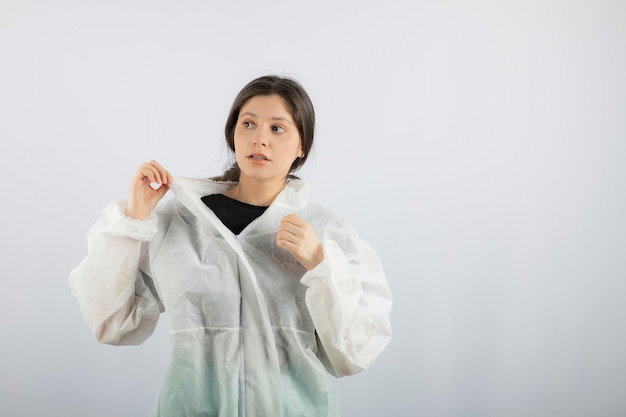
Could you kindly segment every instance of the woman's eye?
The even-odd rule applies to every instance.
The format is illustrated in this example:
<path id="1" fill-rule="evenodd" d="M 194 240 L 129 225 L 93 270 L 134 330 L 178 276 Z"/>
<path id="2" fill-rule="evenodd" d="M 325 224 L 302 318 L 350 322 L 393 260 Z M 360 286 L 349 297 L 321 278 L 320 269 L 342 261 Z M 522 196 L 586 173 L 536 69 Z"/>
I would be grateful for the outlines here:
<path id="1" fill-rule="evenodd" d="M 243 124 L 244 127 L 247 128 L 251 128 L 253 127 L 253 123 L 249 121 L 245 121 Z"/>
<path id="2" fill-rule="evenodd" d="M 272 128 L 272 132 L 273 131 L 277 133 L 281 133 L 285 132 L 285 129 L 283 127 L 279 126 L 273 126 Z"/>

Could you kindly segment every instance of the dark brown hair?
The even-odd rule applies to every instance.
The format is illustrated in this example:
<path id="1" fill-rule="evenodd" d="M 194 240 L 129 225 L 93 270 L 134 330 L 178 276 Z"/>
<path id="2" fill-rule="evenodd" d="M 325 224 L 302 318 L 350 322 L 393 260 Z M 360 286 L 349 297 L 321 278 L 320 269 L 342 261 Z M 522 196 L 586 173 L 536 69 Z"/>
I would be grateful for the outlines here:
<path id="1" fill-rule="evenodd" d="M 315 114 L 313 105 L 308 95 L 302 86 L 295 80 L 278 76 L 271 75 L 260 77 L 248 83 L 235 98 L 225 125 L 225 133 L 226 143 L 231 152 L 235 153 L 234 134 L 241 108 L 253 97 L 261 95 L 279 95 L 284 101 L 287 109 L 294 120 L 300 136 L 303 156 L 296 159 L 290 168 L 288 177 L 294 178 L 293 173 L 304 164 L 312 147 L 314 138 Z M 240 170 L 236 162 L 225 171 L 223 175 L 213 179 L 224 181 L 239 181 Z"/>

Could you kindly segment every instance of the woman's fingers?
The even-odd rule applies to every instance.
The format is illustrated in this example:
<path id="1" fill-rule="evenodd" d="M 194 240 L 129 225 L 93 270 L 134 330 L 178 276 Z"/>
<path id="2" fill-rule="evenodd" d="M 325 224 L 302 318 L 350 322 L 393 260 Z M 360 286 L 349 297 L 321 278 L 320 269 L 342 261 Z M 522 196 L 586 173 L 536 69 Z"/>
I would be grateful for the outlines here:
<path id="1" fill-rule="evenodd" d="M 142 164 L 138 171 L 141 180 L 148 179 L 151 183 L 164 184 L 168 184 L 172 182 L 171 174 L 156 161 L 152 160 L 152 161 Z"/>
<path id="2" fill-rule="evenodd" d="M 312 269 L 324 259 L 323 249 L 314 229 L 311 225 L 294 214 L 290 214 L 282 219 L 276 238 L 276 244 L 290 253 L 307 269 Z"/>
<path id="3" fill-rule="evenodd" d="M 309 225 L 305 221 L 300 218 L 295 214 L 289 214 L 282 219 L 281 224 L 281 228 L 291 233 L 296 234 L 304 228 L 305 228 Z"/>
<path id="4" fill-rule="evenodd" d="M 133 178 L 128 199 L 128 205 L 126 213 L 129 217 L 138 218 L 144 218 L 149 215 L 169 189 L 169 186 L 173 181 L 171 174 L 157 162 L 153 160 L 141 165 Z M 152 182 L 160 185 L 158 187 L 151 187 Z"/>
<path id="5" fill-rule="evenodd" d="M 167 184 L 171 183 L 171 174 L 155 160 L 153 160 L 146 164 L 152 169 L 155 174 L 155 182 L 162 184 Z"/>
<path id="6" fill-rule="evenodd" d="M 305 231 L 304 226 L 299 218 L 295 214 L 291 214 L 284 217 L 281 222 L 278 233 L 277 238 L 285 240 L 291 243 L 296 243 L 298 240 L 303 239 Z"/>

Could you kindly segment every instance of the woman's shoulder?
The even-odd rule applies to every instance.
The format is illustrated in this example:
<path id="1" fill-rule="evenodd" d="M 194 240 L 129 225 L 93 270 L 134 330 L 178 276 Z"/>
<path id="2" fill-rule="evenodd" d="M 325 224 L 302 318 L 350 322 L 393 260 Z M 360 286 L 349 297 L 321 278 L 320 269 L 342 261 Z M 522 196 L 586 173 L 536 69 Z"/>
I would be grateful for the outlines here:
<path id="1" fill-rule="evenodd" d="M 171 198 L 166 201 L 162 202 L 157 209 L 157 214 L 160 222 L 163 223 L 163 222 L 168 223 L 174 218 L 186 218 L 192 215 L 191 213 L 185 205 L 181 203 L 179 199 L 175 198 Z"/>
<path id="2" fill-rule="evenodd" d="M 353 231 L 347 219 L 330 209 L 326 207 L 310 202 L 302 209 L 300 216 L 314 227 L 328 229 L 334 229 L 340 231 Z"/>

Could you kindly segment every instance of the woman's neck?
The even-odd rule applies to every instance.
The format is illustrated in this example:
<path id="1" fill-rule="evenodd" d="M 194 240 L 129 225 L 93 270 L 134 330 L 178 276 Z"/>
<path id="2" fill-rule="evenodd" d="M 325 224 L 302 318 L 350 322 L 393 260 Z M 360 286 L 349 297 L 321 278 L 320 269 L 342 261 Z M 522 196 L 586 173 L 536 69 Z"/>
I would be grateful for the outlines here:
<path id="1" fill-rule="evenodd" d="M 284 180 L 272 181 L 259 181 L 242 176 L 234 187 L 224 193 L 226 196 L 241 202 L 257 206 L 262 206 L 266 207 L 270 205 L 282 190 L 284 188 L 286 181 Z"/>

